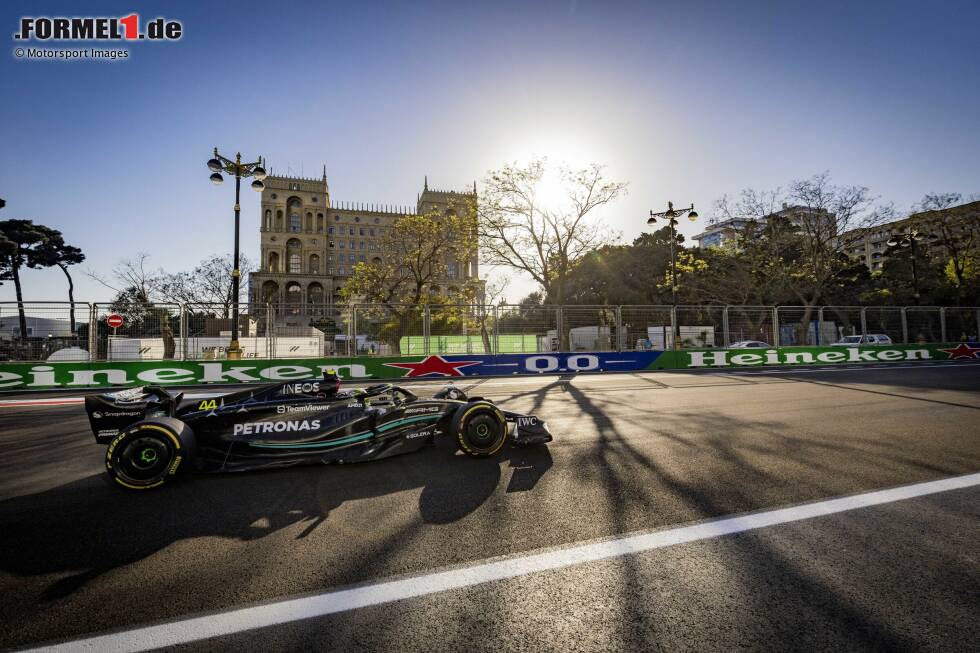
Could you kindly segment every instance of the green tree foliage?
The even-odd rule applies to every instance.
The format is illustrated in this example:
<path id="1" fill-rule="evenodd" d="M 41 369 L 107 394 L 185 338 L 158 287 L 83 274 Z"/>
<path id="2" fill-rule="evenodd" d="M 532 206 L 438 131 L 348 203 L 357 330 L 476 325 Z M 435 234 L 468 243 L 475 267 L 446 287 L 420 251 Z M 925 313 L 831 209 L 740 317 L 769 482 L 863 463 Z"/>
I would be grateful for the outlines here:
<path id="1" fill-rule="evenodd" d="M 566 285 L 566 302 L 578 304 L 663 304 L 670 302 L 669 276 L 669 228 L 663 228 L 653 233 L 640 235 L 631 245 L 607 245 L 585 255 L 579 263 L 569 273 Z M 678 247 L 683 241 L 683 236 L 678 235 Z"/>
<path id="2" fill-rule="evenodd" d="M 67 266 L 79 262 L 83 257 L 79 249 L 65 245 L 61 233 L 57 230 L 22 219 L 0 220 L 0 280 L 13 280 L 18 304 L 20 333 L 25 337 L 27 333 L 26 319 L 23 302 L 23 292 L 20 271 L 25 268 L 41 268 L 56 265 L 64 265 L 63 269 L 67 275 Z"/>
<path id="3" fill-rule="evenodd" d="M 393 336 L 389 339 L 398 354 L 401 336 L 409 332 L 414 322 L 420 319 L 420 310 L 427 305 L 440 307 L 432 316 L 437 328 L 451 333 L 471 312 L 462 307 L 482 299 L 482 284 L 475 278 L 460 279 L 459 269 L 473 258 L 477 245 L 477 236 L 475 207 L 468 203 L 452 204 L 445 212 L 431 212 L 425 215 L 407 215 L 400 218 L 386 231 L 380 242 L 380 252 L 372 261 L 358 263 L 340 292 L 347 302 L 373 304 L 378 307 L 376 318 L 380 320 L 385 331 Z"/>

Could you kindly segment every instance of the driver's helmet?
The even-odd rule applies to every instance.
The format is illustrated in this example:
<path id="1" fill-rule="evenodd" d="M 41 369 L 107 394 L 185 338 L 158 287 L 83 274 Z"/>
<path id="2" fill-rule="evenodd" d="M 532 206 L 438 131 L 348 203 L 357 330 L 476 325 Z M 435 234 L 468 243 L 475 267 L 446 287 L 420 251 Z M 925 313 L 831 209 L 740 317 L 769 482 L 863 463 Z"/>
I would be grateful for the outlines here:
<path id="1" fill-rule="evenodd" d="M 324 383 L 321 387 L 324 392 L 329 395 L 335 394 L 340 390 L 341 384 L 341 378 L 333 368 L 324 370 L 323 375 L 323 379 Z"/>

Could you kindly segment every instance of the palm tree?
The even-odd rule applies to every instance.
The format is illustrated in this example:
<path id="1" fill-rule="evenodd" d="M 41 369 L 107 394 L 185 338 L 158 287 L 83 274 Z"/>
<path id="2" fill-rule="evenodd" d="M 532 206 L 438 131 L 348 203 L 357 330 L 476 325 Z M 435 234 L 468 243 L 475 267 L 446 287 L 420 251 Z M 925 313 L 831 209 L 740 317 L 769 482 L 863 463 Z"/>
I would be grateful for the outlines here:
<path id="1" fill-rule="evenodd" d="M 72 334 L 76 332 L 73 279 L 68 269 L 70 265 L 77 265 L 85 260 L 85 256 L 79 248 L 66 244 L 61 233 L 55 230 L 38 225 L 38 229 L 47 232 L 48 236 L 45 242 L 37 248 L 37 255 L 43 266 L 56 266 L 60 268 L 68 280 L 68 296 L 70 304 L 70 329 Z"/>
<path id="2" fill-rule="evenodd" d="M 41 225 L 36 225 L 30 220 L 13 219 L 0 222 L 0 280 L 14 280 L 19 316 L 19 322 L 21 338 L 27 338 L 27 329 L 20 275 L 20 268 L 37 268 L 46 267 L 51 264 L 40 254 L 41 250 L 53 235 L 61 236 L 60 232 Z"/>

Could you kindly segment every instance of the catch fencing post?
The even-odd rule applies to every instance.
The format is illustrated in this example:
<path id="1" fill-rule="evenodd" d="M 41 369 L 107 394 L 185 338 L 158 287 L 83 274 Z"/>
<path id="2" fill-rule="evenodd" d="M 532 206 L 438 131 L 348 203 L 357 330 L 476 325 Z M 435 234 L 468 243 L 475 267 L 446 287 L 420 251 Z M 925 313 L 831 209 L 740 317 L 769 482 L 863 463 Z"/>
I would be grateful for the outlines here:
<path id="1" fill-rule="evenodd" d="M 98 329 L 97 316 L 97 304 L 94 303 L 89 306 L 89 320 L 88 343 L 88 347 L 91 361 L 98 360 L 97 343 L 98 341 L 97 336 Z"/>
<path id="2" fill-rule="evenodd" d="M 867 307 L 861 307 L 860 312 L 860 317 L 862 336 L 867 335 L 867 322 L 866 317 Z"/>
<path id="3" fill-rule="evenodd" d="M 726 349 L 730 346 L 729 330 L 730 326 L 729 321 L 729 306 L 727 305 L 723 307 L 722 317 L 723 345 Z"/>
<path id="4" fill-rule="evenodd" d="M 186 306 L 185 302 L 184 303 L 179 304 L 179 323 L 178 330 L 181 343 L 180 352 L 180 360 L 187 360 L 187 338 L 186 319 L 187 321 Z"/>
<path id="5" fill-rule="evenodd" d="M 351 304 L 350 310 L 350 332 L 347 339 L 347 356 L 354 356 L 352 352 L 356 352 L 357 314 L 356 305 Z"/>
<path id="6" fill-rule="evenodd" d="M 621 306 L 617 305 L 615 308 L 616 324 L 616 351 L 620 353 L 623 349 L 622 326 L 622 321 Z"/>
<path id="7" fill-rule="evenodd" d="M 907 307 L 900 307 L 901 324 L 903 343 L 908 345 L 909 341 L 908 327 L 907 314 Z"/>
<path id="8" fill-rule="evenodd" d="M 430 324 L 431 315 L 429 306 L 427 303 L 423 309 L 423 331 L 424 353 L 427 357 L 430 353 L 430 330 L 431 322 Z"/>
<path id="9" fill-rule="evenodd" d="M 822 334 L 822 328 L 824 320 L 823 318 L 824 314 L 824 308 L 826 308 L 822 306 L 818 308 L 817 329 L 815 338 L 815 342 L 816 346 L 821 346 Z"/>
<path id="10" fill-rule="evenodd" d="M 558 344 L 558 351 L 562 351 L 563 335 L 563 311 L 562 313 L 563 305 L 556 305 L 555 310 L 555 316 L 556 332 Z"/>
<path id="11" fill-rule="evenodd" d="M 940 339 L 942 343 L 948 342 L 947 338 L 946 327 L 946 307 L 941 307 L 939 312 L 940 320 Z"/>
<path id="12" fill-rule="evenodd" d="M 494 355 L 499 355 L 500 351 L 499 344 L 499 306 L 493 305 L 493 324 L 492 343 Z"/>
<path id="13" fill-rule="evenodd" d="M 265 335 L 266 340 L 265 353 L 265 358 L 271 358 L 270 352 L 273 321 L 272 311 L 273 311 L 271 303 L 265 303 L 266 322 Z"/>
<path id="14" fill-rule="evenodd" d="M 776 348 L 780 346 L 780 338 L 778 316 L 778 307 L 773 307 L 772 311 L 773 327 L 773 344 Z"/>
<path id="15" fill-rule="evenodd" d="M 675 351 L 678 347 L 677 338 L 678 331 L 677 326 L 677 305 L 672 305 L 670 310 L 671 332 L 671 344 L 670 348 Z M 665 340 L 665 350 L 667 344 Z"/>

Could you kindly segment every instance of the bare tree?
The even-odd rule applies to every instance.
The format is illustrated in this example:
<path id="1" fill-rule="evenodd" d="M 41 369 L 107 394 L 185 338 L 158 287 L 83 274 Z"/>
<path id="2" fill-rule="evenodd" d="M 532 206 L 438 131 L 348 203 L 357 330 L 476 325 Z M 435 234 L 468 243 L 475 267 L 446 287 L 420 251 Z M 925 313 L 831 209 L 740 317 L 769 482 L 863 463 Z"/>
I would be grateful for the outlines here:
<path id="1" fill-rule="evenodd" d="M 607 229 L 589 215 L 597 208 L 610 203 L 625 194 L 627 184 L 605 180 L 602 166 L 594 164 L 583 170 L 561 169 L 560 174 L 563 187 L 564 201 L 562 206 L 546 206 L 540 195 L 542 180 L 546 173 L 546 161 L 536 160 L 523 167 L 513 163 L 491 172 L 485 180 L 479 207 L 479 228 L 480 244 L 486 263 L 505 266 L 528 274 L 541 286 L 550 302 L 561 304 L 565 298 L 566 282 L 571 271 L 587 254 L 615 240 Z"/>
<path id="2" fill-rule="evenodd" d="M 824 172 L 809 179 L 795 181 L 789 186 L 788 199 L 798 210 L 792 215 L 790 228 L 795 229 L 799 254 L 788 275 L 789 287 L 807 309 L 817 305 L 843 265 L 848 263 L 847 251 L 863 241 L 867 230 L 895 218 L 894 208 L 889 205 L 877 206 L 867 187 L 833 185 L 828 172 Z"/>
<path id="3" fill-rule="evenodd" d="M 197 304 L 206 309 L 217 308 L 224 318 L 229 318 L 234 301 L 234 290 L 232 273 L 234 268 L 233 258 L 229 255 L 213 255 L 203 260 L 192 270 L 173 273 L 159 271 L 153 279 L 153 291 L 164 301 L 178 303 Z M 247 256 L 241 255 L 239 268 L 243 276 L 250 274 L 254 268 Z M 244 287 L 240 287 L 238 300 L 240 303 L 246 300 Z"/>
<path id="4" fill-rule="evenodd" d="M 157 275 L 148 268 L 149 253 L 139 252 L 134 259 L 121 259 L 113 268 L 109 276 L 100 273 L 91 268 L 84 270 L 84 274 L 118 295 L 125 293 L 130 295 L 137 301 L 149 303 L 155 299 L 154 291 Z"/>
<path id="5" fill-rule="evenodd" d="M 749 189 L 742 192 L 737 202 L 731 202 L 726 196 L 716 203 L 716 209 L 724 216 L 745 218 L 755 221 L 754 228 L 746 233 L 747 237 L 759 237 L 763 256 L 757 263 L 770 279 L 780 283 L 787 293 L 805 307 L 799 323 L 801 331 L 807 329 L 814 310 L 844 271 L 854 264 L 848 257 L 848 250 L 864 240 L 867 230 L 894 218 L 895 212 L 891 205 L 877 206 L 868 188 L 861 186 L 834 185 L 827 171 L 809 178 L 792 182 L 785 191 L 778 189 L 762 192 Z"/>
<path id="6" fill-rule="evenodd" d="M 958 298 L 962 299 L 963 292 L 969 267 L 975 265 L 980 254 L 980 208 L 975 201 L 962 205 L 963 197 L 958 193 L 928 193 L 912 208 L 915 213 L 911 216 L 916 227 L 936 238 L 936 243 L 942 247 L 947 261 L 947 268 L 952 275 L 957 291 Z"/>

